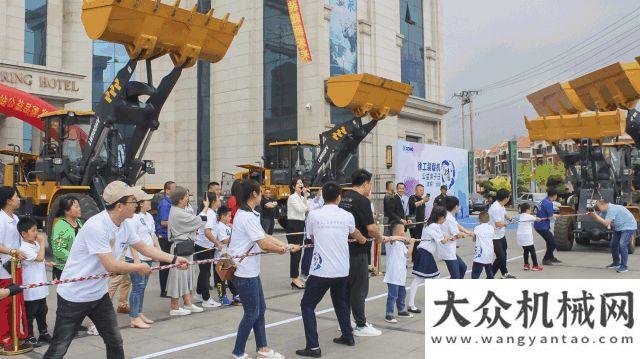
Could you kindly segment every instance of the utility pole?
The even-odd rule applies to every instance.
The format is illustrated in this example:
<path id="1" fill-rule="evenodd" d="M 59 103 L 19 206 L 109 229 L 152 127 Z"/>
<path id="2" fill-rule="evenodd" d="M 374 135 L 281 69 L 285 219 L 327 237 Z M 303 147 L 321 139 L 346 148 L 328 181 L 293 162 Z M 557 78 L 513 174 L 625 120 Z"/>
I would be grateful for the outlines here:
<path id="1" fill-rule="evenodd" d="M 471 151 L 475 151 L 474 143 L 473 122 L 473 109 L 472 105 L 473 97 L 479 94 L 479 91 L 475 90 L 465 90 L 453 95 L 461 100 L 462 120 L 463 147 L 466 149 L 465 117 L 464 114 L 464 106 L 469 104 L 469 111 L 470 133 L 470 143 Z"/>

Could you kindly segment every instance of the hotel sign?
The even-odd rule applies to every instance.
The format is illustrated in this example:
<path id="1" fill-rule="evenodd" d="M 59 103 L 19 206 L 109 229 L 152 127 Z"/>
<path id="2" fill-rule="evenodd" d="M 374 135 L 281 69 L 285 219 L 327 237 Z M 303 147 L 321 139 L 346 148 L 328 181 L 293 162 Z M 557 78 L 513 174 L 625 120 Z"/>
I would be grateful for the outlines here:
<path id="1" fill-rule="evenodd" d="M 74 101 L 78 100 L 82 97 L 80 85 L 84 76 L 76 74 L 14 65 L 0 63 L 0 84 L 15 88 L 38 96 L 57 98 L 64 101 Z"/>

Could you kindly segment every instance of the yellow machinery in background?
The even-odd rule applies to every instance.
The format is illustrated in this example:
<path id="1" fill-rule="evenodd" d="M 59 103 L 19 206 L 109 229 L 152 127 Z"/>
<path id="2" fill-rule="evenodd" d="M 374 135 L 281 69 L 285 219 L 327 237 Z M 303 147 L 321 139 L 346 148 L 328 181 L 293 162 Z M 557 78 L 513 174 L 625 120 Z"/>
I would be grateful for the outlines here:
<path id="1" fill-rule="evenodd" d="M 402 109 L 412 91 L 412 86 L 403 83 L 364 73 L 365 74 L 350 74 L 332 77 L 326 81 L 326 96 L 329 102 L 336 107 L 349 108 L 355 116 L 350 120 L 336 125 L 331 129 L 321 133 L 319 143 L 292 140 L 270 143 L 272 156 L 264 159 L 264 167 L 252 165 L 238 165 L 246 170 L 235 174 L 235 179 L 251 177 L 260 181 L 264 189 L 269 188 L 278 200 L 279 205 L 277 210 L 279 222 L 283 225 L 286 218 L 286 202 L 290 192 L 290 185 L 293 179 L 302 179 L 305 184 L 313 190 L 318 188 L 328 181 L 336 181 L 341 184 L 348 184 L 350 173 L 345 173 L 359 145 L 380 121 L 389 116 L 397 115 Z M 366 116 L 370 116 L 372 120 L 364 124 L 361 119 Z"/>
<path id="2" fill-rule="evenodd" d="M 595 201 L 602 198 L 612 203 L 624 205 L 640 220 L 637 189 L 640 184 L 640 115 L 635 108 L 640 98 L 640 64 L 636 62 L 613 64 L 566 82 L 557 83 L 530 94 L 527 98 L 540 117 L 531 120 L 524 117 L 531 141 L 543 140 L 553 145 L 567 169 L 567 175 L 575 191 L 572 202 L 560 208 L 562 214 L 584 213 L 594 209 Z M 559 250 L 571 250 L 574 242 L 585 245 L 592 241 L 611 238 L 612 232 L 588 216 L 562 217 L 555 222 L 555 235 Z M 565 151 L 560 142 L 571 140 L 575 143 L 574 151 Z M 635 236 L 628 251 L 633 254 L 636 244 Z M 630 135 L 633 141 L 619 138 Z"/>
<path id="3" fill-rule="evenodd" d="M 159 115 L 163 105 L 179 78 L 183 69 L 193 66 L 198 60 L 215 63 L 223 58 L 243 23 L 243 18 L 236 23 L 229 21 L 229 13 L 222 18 L 214 17 L 213 10 L 206 13 L 198 13 L 196 6 L 190 10 L 179 8 L 180 0 L 174 1 L 172 5 L 164 4 L 159 0 L 83 0 L 81 18 L 87 34 L 91 39 L 107 41 L 124 45 L 131 59 L 118 73 L 93 112 L 62 110 L 40 116 L 45 123 L 43 149 L 39 155 L 20 152 L 17 148 L 1 150 L 0 154 L 11 156 L 12 161 L 4 166 L 3 181 L 5 185 L 16 186 L 23 198 L 20 214 L 47 220 L 47 234 L 50 232 L 61 195 L 72 194 L 80 199 L 83 217 L 87 218 L 103 208 L 102 190 L 111 181 L 120 180 L 134 186 L 145 173 L 154 173 L 153 161 L 142 159 L 153 133 L 159 126 Z M 156 87 L 152 80 L 151 61 L 166 54 L 170 56 L 175 67 Z M 145 83 L 131 79 L 139 60 L 145 60 L 147 77 Z M 146 187 L 150 193 L 160 191 L 160 187 Z"/>

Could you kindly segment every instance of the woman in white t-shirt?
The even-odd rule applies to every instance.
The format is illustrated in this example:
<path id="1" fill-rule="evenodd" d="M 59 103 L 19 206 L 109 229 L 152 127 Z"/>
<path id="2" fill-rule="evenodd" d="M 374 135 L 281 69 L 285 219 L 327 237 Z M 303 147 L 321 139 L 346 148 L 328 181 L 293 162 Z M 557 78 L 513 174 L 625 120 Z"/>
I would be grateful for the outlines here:
<path id="1" fill-rule="evenodd" d="M 153 195 L 142 192 L 135 197 L 144 199 L 138 202 L 136 212 L 133 218 L 125 220 L 132 223 L 139 238 L 148 246 L 159 248 L 158 240 L 155 234 L 155 223 L 153 217 L 149 212 Z M 154 321 L 149 319 L 142 313 L 144 298 L 144 293 L 149 279 L 149 275 L 139 274 L 134 272 L 130 274 L 131 284 L 131 290 L 129 300 L 131 310 L 129 314 L 131 322 L 130 324 L 131 328 L 148 329 Z M 125 254 L 125 261 L 129 263 L 145 263 L 151 267 L 153 263 L 151 259 L 139 253 L 134 249 L 130 247 Z"/>
<path id="2" fill-rule="evenodd" d="M 250 333 L 253 328 L 258 351 L 255 358 L 270 358 L 277 359 L 285 357 L 266 346 L 267 344 L 264 313 L 265 315 L 266 305 L 260 278 L 260 255 L 248 256 L 243 259 L 236 259 L 237 268 L 233 282 L 239 292 L 244 313 L 238 329 L 233 354 L 234 358 L 249 359 L 245 351 L 246 344 Z M 232 233 L 229 244 L 229 254 L 234 257 L 262 251 L 281 254 L 300 251 L 300 245 L 287 245 L 264 232 L 260 222 L 260 214 L 253 209 L 261 202 L 260 186 L 255 180 L 243 180 L 240 186 L 239 209 L 235 214 Z"/>
<path id="3" fill-rule="evenodd" d="M 214 258 L 215 251 L 221 251 L 221 243 L 217 238 L 215 230 L 218 222 L 216 210 L 221 206 L 220 198 L 214 192 L 207 192 L 206 195 L 208 200 L 209 206 L 200 212 L 201 218 L 205 223 L 204 227 L 201 227 L 198 231 L 195 242 L 195 249 L 194 260 L 209 260 Z M 207 262 L 209 263 L 199 264 L 199 273 L 197 278 L 196 293 L 193 298 L 196 301 L 202 302 L 202 306 L 206 308 L 215 308 L 222 305 L 213 299 L 210 294 L 209 286 L 213 262 Z"/>

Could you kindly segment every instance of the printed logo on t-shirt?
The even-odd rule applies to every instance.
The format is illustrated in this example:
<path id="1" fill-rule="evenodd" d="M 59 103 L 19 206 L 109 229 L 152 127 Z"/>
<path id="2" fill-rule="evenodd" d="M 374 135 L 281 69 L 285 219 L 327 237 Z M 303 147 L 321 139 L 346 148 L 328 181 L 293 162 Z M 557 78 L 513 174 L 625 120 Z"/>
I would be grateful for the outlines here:
<path id="1" fill-rule="evenodd" d="M 313 271 L 320 269 L 322 265 L 322 258 L 318 252 L 314 252 L 312 259 L 312 262 L 311 267 Z"/>

